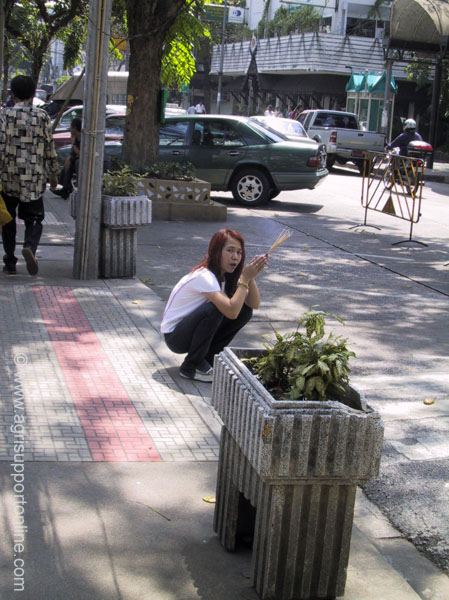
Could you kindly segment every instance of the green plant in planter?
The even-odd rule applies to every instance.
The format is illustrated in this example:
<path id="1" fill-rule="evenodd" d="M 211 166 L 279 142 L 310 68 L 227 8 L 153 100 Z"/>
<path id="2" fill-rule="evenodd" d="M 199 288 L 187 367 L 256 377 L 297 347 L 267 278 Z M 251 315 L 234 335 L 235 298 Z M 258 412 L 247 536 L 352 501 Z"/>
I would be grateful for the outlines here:
<path id="1" fill-rule="evenodd" d="M 196 174 L 194 165 L 190 162 L 180 163 L 165 161 L 159 161 L 147 167 L 138 170 L 132 169 L 129 165 L 125 165 L 120 159 L 114 158 L 110 161 L 114 168 L 112 172 L 117 173 L 127 172 L 132 173 L 140 179 L 147 178 L 151 178 L 173 180 L 192 181 L 195 177 Z"/>
<path id="2" fill-rule="evenodd" d="M 150 178 L 164 179 L 190 181 L 193 180 L 195 176 L 195 169 L 193 164 L 189 162 L 183 163 L 176 163 L 159 161 L 155 163 L 146 169 L 144 176 Z"/>
<path id="3" fill-rule="evenodd" d="M 277 398 L 287 396 L 293 400 L 326 400 L 329 396 L 344 391 L 343 384 L 348 383 L 349 367 L 349 359 L 356 354 L 347 348 L 347 340 L 331 333 L 324 340 L 324 331 L 326 312 L 311 309 L 302 315 L 298 322 L 298 327 L 295 332 L 282 335 L 275 331 L 276 340 L 269 345 L 265 344 L 266 353 L 262 356 L 244 360 L 252 371 L 270 393 Z M 301 325 L 305 327 L 305 333 L 298 330 Z M 342 319 L 333 315 L 339 322 L 343 323 Z"/>
<path id="4" fill-rule="evenodd" d="M 138 183 L 143 179 L 128 166 L 124 166 L 120 169 L 106 172 L 103 176 L 103 181 L 102 192 L 104 195 L 115 196 L 135 196 L 140 194 Z"/>

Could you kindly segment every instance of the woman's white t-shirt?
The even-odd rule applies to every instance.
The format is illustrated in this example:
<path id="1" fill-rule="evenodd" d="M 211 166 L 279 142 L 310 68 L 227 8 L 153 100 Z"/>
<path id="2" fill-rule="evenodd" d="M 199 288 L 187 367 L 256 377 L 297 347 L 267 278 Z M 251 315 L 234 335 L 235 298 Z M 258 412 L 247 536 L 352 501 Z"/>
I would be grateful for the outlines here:
<path id="1" fill-rule="evenodd" d="M 208 269 L 201 267 L 201 268 L 187 274 L 176 284 L 171 293 L 164 312 L 161 325 L 161 333 L 169 333 L 173 331 L 178 323 L 186 316 L 191 313 L 202 304 L 208 301 L 205 293 L 221 291 L 220 285 L 215 275 Z"/>

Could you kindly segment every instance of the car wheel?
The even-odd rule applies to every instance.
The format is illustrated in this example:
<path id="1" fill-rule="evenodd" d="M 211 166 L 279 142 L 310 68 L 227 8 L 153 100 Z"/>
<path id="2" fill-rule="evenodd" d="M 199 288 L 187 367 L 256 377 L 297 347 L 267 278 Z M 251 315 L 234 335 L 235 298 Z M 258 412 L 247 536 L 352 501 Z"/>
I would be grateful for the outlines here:
<path id="1" fill-rule="evenodd" d="M 265 204 L 269 201 L 271 185 L 266 175 L 260 169 L 246 169 L 237 173 L 233 179 L 231 188 L 235 200 L 241 204 L 248 206 L 259 206 Z"/>
<path id="2" fill-rule="evenodd" d="M 330 157 L 331 156 L 327 155 L 326 164 L 327 169 L 330 170 L 333 168 L 335 162 L 335 158 L 334 156 Z"/>
<path id="3" fill-rule="evenodd" d="M 276 188 L 272 188 L 270 192 L 270 200 L 276 197 L 280 194 L 280 190 Z"/>

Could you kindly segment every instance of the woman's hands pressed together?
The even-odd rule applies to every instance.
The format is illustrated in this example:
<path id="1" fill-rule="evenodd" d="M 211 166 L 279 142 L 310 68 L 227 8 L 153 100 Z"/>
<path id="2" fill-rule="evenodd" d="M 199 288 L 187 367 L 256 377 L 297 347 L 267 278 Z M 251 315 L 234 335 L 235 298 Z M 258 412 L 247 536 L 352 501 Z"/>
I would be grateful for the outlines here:
<path id="1" fill-rule="evenodd" d="M 245 265 L 240 276 L 240 280 L 245 283 L 248 283 L 256 277 L 266 266 L 268 262 L 268 255 L 256 255 L 252 260 Z"/>

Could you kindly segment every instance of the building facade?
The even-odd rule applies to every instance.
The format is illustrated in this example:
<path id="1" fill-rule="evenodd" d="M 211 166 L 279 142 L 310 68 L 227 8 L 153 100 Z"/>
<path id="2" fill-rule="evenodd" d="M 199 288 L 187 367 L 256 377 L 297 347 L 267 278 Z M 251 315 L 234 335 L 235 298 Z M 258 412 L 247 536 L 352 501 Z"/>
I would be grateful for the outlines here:
<path id="1" fill-rule="evenodd" d="M 268 5 L 267 16 L 269 20 L 273 19 L 276 12 L 281 6 L 286 7 L 292 10 L 296 7 L 313 6 L 322 17 L 323 25 L 327 32 L 344 35 L 348 32 L 352 33 L 355 29 L 372 37 L 383 36 L 385 25 L 389 20 L 390 10 L 389 2 L 382 3 L 377 9 L 376 14 L 371 15 L 376 0 L 360 0 L 355 2 L 348 0 L 304 0 L 292 1 L 270 0 Z M 255 30 L 263 16 L 267 0 L 247 0 L 247 23 L 250 29 Z"/>
<path id="2" fill-rule="evenodd" d="M 356 3 L 345 0 L 303 0 L 297 4 L 313 6 L 322 16 L 320 31 L 256 39 L 214 47 L 211 63 L 210 76 L 218 79 L 223 61 L 221 113 L 248 114 L 260 113 L 267 104 L 277 105 L 284 113 L 290 109 L 303 110 L 307 108 L 346 109 L 348 99 L 346 88 L 352 73 L 381 74 L 385 69 L 384 39 L 389 35 L 389 3 L 380 4 L 376 13 L 371 14 L 376 0 L 362 0 Z M 419 121 L 429 105 L 429 89 L 417 90 L 415 84 L 408 80 L 406 69 L 409 57 L 405 56 L 403 61 L 397 60 L 393 62 L 392 74 L 399 89 L 395 100 L 396 130 L 400 128 L 400 118 L 414 117 Z M 248 0 L 246 13 L 247 23 L 255 31 L 264 13 L 265 0 Z M 294 3 L 271 0 L 267 15 L 271 19 L 281 5 L 291 7 Z M 211 113 L 215 110 L 216 94 L 211 94 Z"/>

